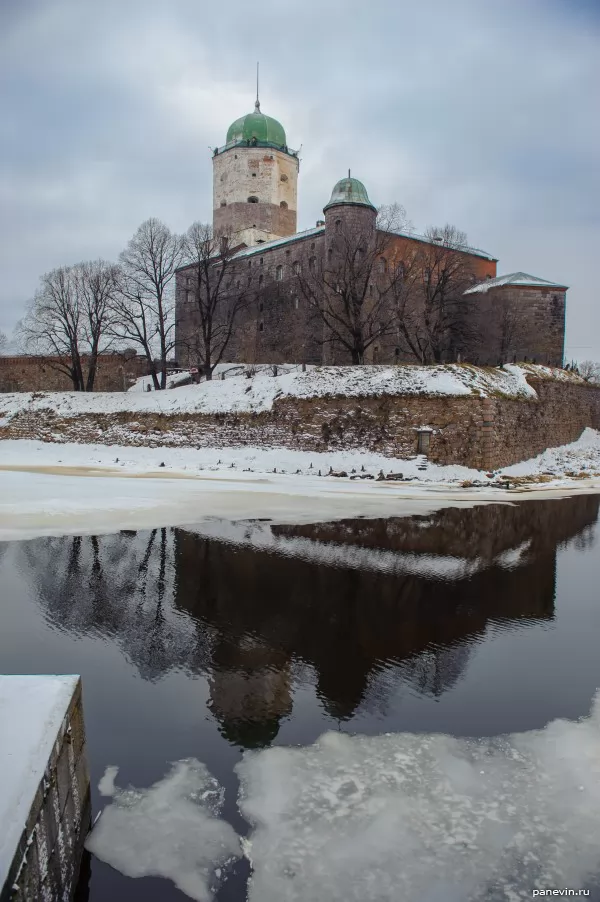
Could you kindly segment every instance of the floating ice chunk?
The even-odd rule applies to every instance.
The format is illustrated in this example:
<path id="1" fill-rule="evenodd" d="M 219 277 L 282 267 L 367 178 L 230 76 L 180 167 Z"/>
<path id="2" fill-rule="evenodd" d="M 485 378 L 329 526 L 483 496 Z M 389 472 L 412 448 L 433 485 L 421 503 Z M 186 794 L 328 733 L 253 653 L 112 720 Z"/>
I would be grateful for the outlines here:
<path id="1" fill-rule="evenodd" d="M 237 767 L 241 782 L 240 809 L 255 828 L 244 849 L 254 868 L 249 895 L 250 902 L 343 902 L 387 902 L 394 899 L 417 899 L 421 902 L 506 902 L 530 897 L 532 887 L 584 886 L 587 878 L 597 880 L 600 867 L 600 704 L 597 698 L 590 718 L 580 722 L 555 721 L 543 730 L 483 740 L 453 738 L 445 735 L 390 734 L 378 737 L 356 737 L 328 732 L 309 748 L 277 748 L 247 753 Z"/>
<path id="2" fill-rule="evenodd" d="M 101 795 L 110 797 L 114 796 L 117 791 L 115 781 L 118 771 L 118 766 L 107 766 L 104 774 L 98 784 L 98 789 Z"/>
<path id="3" fill-rule="evenodd" d="M 203 764 L 193 758 L 176 762 L 162 780 L 145 790 L 132 789 L 122 790 L 114 785 L 117 769 L 109 766 L 99 784 L 100 792 L 113 795 L 113 800 L 103 812 L 86 841 L 86 849 L 129 877 L 161 876 L 172 880 L 179 889 L 198 902 L 211 902 L 222 872 L 217 870 L 241 853 L 239 838 L 231 826 L 218 816 L 223 802 L 223 790 Z"/>

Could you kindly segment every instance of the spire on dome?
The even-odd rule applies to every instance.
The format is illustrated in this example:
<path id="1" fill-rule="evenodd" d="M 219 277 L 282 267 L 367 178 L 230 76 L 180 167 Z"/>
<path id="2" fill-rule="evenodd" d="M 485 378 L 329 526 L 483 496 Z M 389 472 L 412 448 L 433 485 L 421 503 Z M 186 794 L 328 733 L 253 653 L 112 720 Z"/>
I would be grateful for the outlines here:
<path id="1" fill-rule="evenodd" d="M 257 62 L 256 86 L 256 95 L 255 108 L 255 112 L 260 112 L 259 89 L 259 62 Z"/>

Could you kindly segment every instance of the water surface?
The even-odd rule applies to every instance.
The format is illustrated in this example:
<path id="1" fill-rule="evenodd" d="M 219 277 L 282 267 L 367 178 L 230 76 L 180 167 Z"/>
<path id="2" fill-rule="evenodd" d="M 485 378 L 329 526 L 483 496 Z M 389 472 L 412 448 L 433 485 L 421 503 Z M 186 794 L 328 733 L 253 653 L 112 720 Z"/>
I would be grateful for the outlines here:
<path id="1" fill-rule="evenodd" d="M 210 521 L 193 530 L 168 529 L 98 536 L 47 538 L 0 544 L 0 671 L 5 672 L 74 672 L 82 674 L 94 811 L 104 806 L 96 787 L 107 765 L 119 765 L 119 785 L 147 786 L 162 778 L 171 761 L 196 756 L 226 788 L 225 817 L 241 835 L 249 831 L 236 806 L 238 784 L 233 769 L 245 749 L 311 743 L 326 730 L 368 734 L 433 731 L 460 736 L 489 736 L 544 727 L 551 719 L 586 716 L 600 679 L 600 630 L 598 528 L 599 495 L 445 510 L 420 516 L 382 520 L 365 519 L 297 526 Z M 97 902 L 173 902 L 187 898 L 164 879 L 128 879 L 94 858 L 87 860 L 79 897 Z M 243 902 L 248 869 L 244 861 L 233 867 L 217 899 Z"/>

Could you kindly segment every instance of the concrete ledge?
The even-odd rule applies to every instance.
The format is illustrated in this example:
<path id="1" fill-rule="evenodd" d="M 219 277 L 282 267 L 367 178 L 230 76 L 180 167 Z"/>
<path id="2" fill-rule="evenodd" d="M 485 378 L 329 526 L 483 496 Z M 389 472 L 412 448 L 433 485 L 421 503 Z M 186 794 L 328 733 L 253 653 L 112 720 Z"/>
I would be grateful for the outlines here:
<path id="1" fill-rule="evenodd" d="M 71 899 L 75 891 L 85 836 L 90 825 L 90 787 L 87 763 L 80 677 L 75 676 L 0 676 L 0 854 L 0 902 L 48 902 Z"/>

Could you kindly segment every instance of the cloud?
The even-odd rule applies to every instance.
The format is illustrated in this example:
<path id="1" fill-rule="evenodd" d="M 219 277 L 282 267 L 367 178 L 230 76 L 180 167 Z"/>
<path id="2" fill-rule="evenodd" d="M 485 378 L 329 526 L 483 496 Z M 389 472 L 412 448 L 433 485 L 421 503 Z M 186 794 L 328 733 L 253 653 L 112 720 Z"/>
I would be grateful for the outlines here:
<path id="1" fill-rule="evenodd" d="M 196 219 L 210 219 L 212 202 L 211 146 L 223 143 L 228 124 L 253 105 L 255 60 L 261 59 L 263 110 L 283 121 L 291 147 L 303 146 L 299 190 L 299 227 L 309 227 L 319 216 L 335 181 L 349 168 L 364 181 L 374 202 L 402 202 L 417 228 L 450 220 L 468 232 L 470 241 L 500 257 L 499 272 L 522 270 L 569 284 L 568 356 L 600 358 L 600 313 L 595 302 L 594 256 L 600 237 L 598 210 L 600 121 L 596 85 L 600 83 L 599 16 L 589 3 L 506 0 L 494 5 L 468 0 L 429 0 L 420 4 L 329 0 L 287 7 L 270 0 L 255 8 L 234 0 L 224 7 L 183 0 L 171 3 L 108 0 L 100 6 L 57 0 L 4 10 L 0 43 L 0 75 L 4 88 L 0 159 L 1 248 L 0 329 L 10 331 L 44 270 L 87 257 L 115 257 L 142 219 L 155 214 L 180 231 Z"/>

